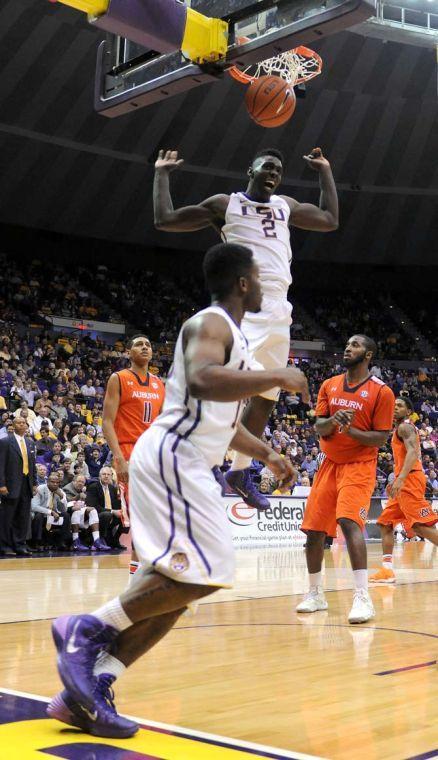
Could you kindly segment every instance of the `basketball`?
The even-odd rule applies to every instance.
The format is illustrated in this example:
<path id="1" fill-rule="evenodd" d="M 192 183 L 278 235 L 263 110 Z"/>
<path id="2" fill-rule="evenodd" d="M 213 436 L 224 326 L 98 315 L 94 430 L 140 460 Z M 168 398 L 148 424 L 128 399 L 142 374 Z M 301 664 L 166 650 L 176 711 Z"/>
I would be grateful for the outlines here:
<path id="1" fill-rule="evenodd" d="M 296 106 L 296 97 L 292 86 L 280 77 L 276 76 L 262 76 L 249 84 L 245 97 L 245 103 L 248 111 L 251 117 L 258 125 L 268 128 L 277 127 L 282 125 L 292 117 Z"/>

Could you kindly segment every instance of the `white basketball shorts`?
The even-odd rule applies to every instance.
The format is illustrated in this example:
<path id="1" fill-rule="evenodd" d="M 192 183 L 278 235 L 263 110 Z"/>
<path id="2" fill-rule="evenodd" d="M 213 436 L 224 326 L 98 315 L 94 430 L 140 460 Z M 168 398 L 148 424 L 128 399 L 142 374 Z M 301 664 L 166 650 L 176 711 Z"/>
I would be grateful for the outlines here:
<path id="1" fill-rule="evenodd" d="M 274 299 L 263 296 L 262 310 L 258 313 L 246 313 L 241 325 L 241 329 L 249 343 L 249 349 L 254 360 L 254 368 L 269 370 L 287 367 L 290 349 L 291 304 L 282 297 Z M 280 389 L 276 387 L 260 394 L 260 396 L 272 400 L 277 400 Z"/>
<path id="2" fill-rule="evenodd" d="M 141 564 L 179 582 L 231 588 L 234 578 L 234 553 L 231 531 L 221 495 L 221 490 L 201 452 L 188 440 L 158 425 L 153 425 L 137 441 L 129 462 L 129 480 L 130 514 L 133 542 Z"/>

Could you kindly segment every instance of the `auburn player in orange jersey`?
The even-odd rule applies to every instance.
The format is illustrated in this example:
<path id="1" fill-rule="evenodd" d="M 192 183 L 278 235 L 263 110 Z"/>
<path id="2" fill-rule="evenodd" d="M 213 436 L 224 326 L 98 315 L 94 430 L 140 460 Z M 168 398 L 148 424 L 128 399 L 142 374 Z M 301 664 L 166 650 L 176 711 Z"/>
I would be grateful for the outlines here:
<path id="1" fill-rule="evenodd" d="M 418 431 L 409 418 L 414 410 L 411 401 L 404 397 L 397 397 L 395 404 L 394 418 L 395 426 L 391 442 L 393 451 L 395 479 L 388 489 L 389 498 L 386 506 L 377 521 L 381 529 L 383 560 L 382 568 L 370 577 L 370 581 L 376 583 L 395 583 L 392 558 L 394 543 L 393 529 L 396 524 L 402 522 L 408 530 L 412 529 L 414 533 L 438 546 L 438 532 L 434 527 L 438 520 L 430 504 L 425 498 L 426 480 L 421 461 L 421 451 Z"/>
<path id="2" fill-rule="evenodd" d="M 298 612 L 308 613 L 328 609 L 322 586 L 321 573 L 325 536 L 335 537 L 338 523 L 345 537 L 354 576 L 355 592 L 352 607 L 348 618 L 350 623 L 363 623 L 374 617 L 374 608 L 368 592 L 367 554 L 363 531 L 376 479 L 377 450 L 385 443 L 392 428 L 394 408 L 394 394 L 379 378 L 370 375 L 369 364 L 377 350 L 375 342 L 365 335 L 354 335 L 347 342 L 344 354 L 346 373 L 324 380 L 318 395 L 315 428 L 320 437 L 320 445 L 325 457 L 315 477 L 307 503 L 302 528 L 307 535 L 306 554 L 310 589 L 304 600 L 297 607 Z"/>
<path id="3" fill-rule="evenodd" d="M 137 335 L 131 338 L 129 350 L 130 367 L 112 374 L 108 381 L 103 409 L 103 431 L 114 458 L 114 465 L 118 478 L 123 498 L 128 505 L 128 463 L 135 444 L 140 436 L 160 413 L 164 401 L 165 391 L 163 382 L 156 376 L 149 373 L 148 369 L 152 356 L 152 347 L 149 339 L 143 335 Z M 134 575 L 139 565 L 133 545 L 130 567 L 130 576 Z M 125 510 L 125 524 L 129 524 Z"/>

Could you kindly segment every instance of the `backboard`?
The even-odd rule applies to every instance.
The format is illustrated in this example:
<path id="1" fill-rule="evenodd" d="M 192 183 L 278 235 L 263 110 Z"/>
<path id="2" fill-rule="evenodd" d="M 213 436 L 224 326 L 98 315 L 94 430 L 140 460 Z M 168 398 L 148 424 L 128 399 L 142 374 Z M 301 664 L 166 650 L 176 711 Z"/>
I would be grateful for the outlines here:
<path id="1" fill-rule="evenodd" d="M 226 68 L 232 65 L 243 66 L 265 59 L 299 45 L 310 45 L 320 37 L 329 35 L 358 24 L 374 14 L 374 0 L 187 0 L 186 4 L 206 16 L 221 18 L 229 23 L 229 36 L 226 60 L 217 63 L 198 66 L 184 59 L 180 51 L 162 54 L 142 47 L 131 41 L 113 34 L 108 34 L 100 46 L 98 52 L 95 87 L 95 109 L 108 117 L 114 117 L 143 107 L 201 85 L 210 83 L 225 75 Z"/>

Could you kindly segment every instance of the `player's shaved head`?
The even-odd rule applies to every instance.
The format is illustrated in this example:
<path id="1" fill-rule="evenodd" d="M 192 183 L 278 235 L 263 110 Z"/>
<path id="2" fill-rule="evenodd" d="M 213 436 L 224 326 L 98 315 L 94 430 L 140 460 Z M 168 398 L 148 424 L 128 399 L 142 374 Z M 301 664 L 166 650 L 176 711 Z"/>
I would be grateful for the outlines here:
<path id="1" fill-rule="evenodd" d="M 205 255 L 203 263 L 203 270 L 206 286 L 211 296 L 219 300 L 227 297 L 232 293 L 236 285 L 236 281 L 241 277 L 247 277 L 250 273 L 254 263 L 253 255 L 250 249 L 244 246 L 237 244 L 218 244 L 210 248 Z"/>
<path id="2" fill-rule="evenodd" d="M 276 158 L 280 161 L 283 166 L 284 164 L 284 157 L 282 153 L 278 149 L 274 148 L 263 148 L 254 155 L 252 161 L 252 165 L 259 158 L 271 156 Z"/>

